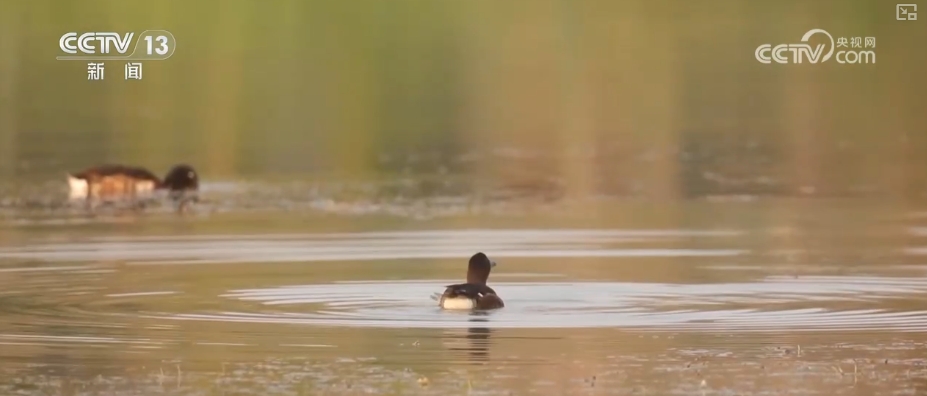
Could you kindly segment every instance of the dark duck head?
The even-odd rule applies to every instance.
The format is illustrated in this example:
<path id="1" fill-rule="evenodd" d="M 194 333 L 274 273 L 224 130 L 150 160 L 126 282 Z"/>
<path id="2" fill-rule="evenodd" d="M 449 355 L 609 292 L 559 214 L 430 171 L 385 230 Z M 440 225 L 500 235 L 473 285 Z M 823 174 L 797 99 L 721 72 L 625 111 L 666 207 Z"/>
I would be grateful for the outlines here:
<path id="1" fill-rule="evenodd" d="M 179 203 L 178 210 L 183 211 L 192 202 L 198 202 L 199 179 L 198 174 L 190 165 L 184 164 L 177 164 L 165 176 L 159 187 L 168 191 L 170 198 Z"/>
<path id="2" fill-rule="evenodd" d="M 185 164 L 180 164 L 173 167 L 165 176 L 160 187 L 172 191 L 197 191 L 199 187 L 199 180 L 197 172 L 190 166 Z"/>

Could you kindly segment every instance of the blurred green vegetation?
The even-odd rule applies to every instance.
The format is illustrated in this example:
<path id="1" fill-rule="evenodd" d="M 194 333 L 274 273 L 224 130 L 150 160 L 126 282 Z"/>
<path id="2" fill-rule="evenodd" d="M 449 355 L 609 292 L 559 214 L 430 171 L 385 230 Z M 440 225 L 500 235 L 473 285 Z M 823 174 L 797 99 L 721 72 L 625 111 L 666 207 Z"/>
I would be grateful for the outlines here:
<path id="1" fill-rule="evenodd" d="M 890 193 L 906 194 L 927 186 L 927 123 L 924 116 L 927 52 L 923 51 L 924 21 L 895 21 L 893 3 L 874 1 L 611 1 L 524 0 L 514 1 L 334 1 L 306 0 L 197 2 L 92 0 L 79 2 L 3 0 L 0 26 L 0 176 L 7 179 L 57 178 L 65 171 L 107 161 L 133 162 L 161 172 L 180 160 L 195 164 L 207 178 L 329 176 L 346 179 L 382 178 L 407 167 L 411 156 L 425 173 L 443 167 L 454 172 L 511 183 L 536 183 L 551 175 L 564 178 L 568 193 L 594 193 L 604 179 L 641 178 L 660 196 L 673 197 L 704 193 L 712 174 L 735 179 L 761 176 L 825 189 L 863 184 Z M 124 81 L 121 62 L 108 62 L 105 81 L 87 81 L 84 61 L 56 61 L 58 38 L 67 31 L 140 31 L 161 28 L 172 32 L 179 43 L 172 59 L 144 63 L 143 81 Z M 824 28 L 836 37 L 877 37 L 877 64 L 762 65 L 754 59 L 754 49 L 762 43 L 795 43 L 811 28 Z M 505 160 L 457 161 L 464 155 L 502 149 L 550 154 L 526 169 Z"/>

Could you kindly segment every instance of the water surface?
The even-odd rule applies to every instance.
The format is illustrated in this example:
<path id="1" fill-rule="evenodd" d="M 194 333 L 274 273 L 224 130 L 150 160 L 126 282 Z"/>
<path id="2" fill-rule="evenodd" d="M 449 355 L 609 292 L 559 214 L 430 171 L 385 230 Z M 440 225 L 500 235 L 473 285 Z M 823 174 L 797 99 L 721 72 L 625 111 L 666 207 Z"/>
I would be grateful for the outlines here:
<path id="1" fill-rule="evenodd" d="M 0 389 L 10 394 L 368 394 L 534 394 L 914 394 L 925 390 L 927 326 L 924 224 L 919 211 L 890 210 L 866 201 L 791 201 L 762 199 L 736 204 L 697 200 L 664 204 L 615 199 L 595 204 L 597 220 L 568 211 L 570 205 L 487 214 L 479 211 L 434 214 L 460 202 L 431 203 L 431 215 L 329 212 L 320 206 L 274 210 L 282 202 L 298 200 L 268 188 L 273 199 L 256 200 L 252 210 L 230 210 L 244 200 L 231 189 L 210 188 L 196 213 L 180 216 L 163 207 L 132 214 L 113 209 L 89 215 L 65 204 L 44 208 L 14 207 L 7 211 L 0 244 L 0 372 Z M 489 281 L 507 302 L 503 310 L 485 313 L 444 312 L 430 296 L 463 278 L 468 255 L 485 251 L 499 263 Z M 342 198 L 319 196 L 342 209 L 363 204 Z M 785 214 L 770 219 L 772 208 Z M 414 201 L 403 210 L 416 212 Z"/>

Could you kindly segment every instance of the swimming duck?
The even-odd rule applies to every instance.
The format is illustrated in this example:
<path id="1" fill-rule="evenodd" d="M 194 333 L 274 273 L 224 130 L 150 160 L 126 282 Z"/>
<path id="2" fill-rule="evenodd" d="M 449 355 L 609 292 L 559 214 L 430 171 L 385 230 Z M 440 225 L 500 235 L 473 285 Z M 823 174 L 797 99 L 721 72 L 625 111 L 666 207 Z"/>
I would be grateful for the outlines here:
<path id="1" fill-rule="evenodd" d="M 71 199 L 81 198 L 108 198 L 125 197 L 134 198 L 152 193 L 156 190 L 168 190 L 170 197 L 176 200 L 184 196 L 186 192 L 196 192 L 199 186 L 197 173 L 191 166 L 184 164 L 175 165 L 162 180 L 145 168 L 121 165 L 108 164 L 89 168 L 79 172 L 68 174 L 68 181 Z"/>
<path id="2" fill-rule="evenodd" d="M 504 307 L 504 303 L 494 290 L 486 285 L 491 269 L 497 265 L 483 253 L 479 252 L 470 257 L 467 274 L 467 283 L 449 285 L 440 297 L 439 306 L 444 309 L 455 310 L 490 310 Z"/>

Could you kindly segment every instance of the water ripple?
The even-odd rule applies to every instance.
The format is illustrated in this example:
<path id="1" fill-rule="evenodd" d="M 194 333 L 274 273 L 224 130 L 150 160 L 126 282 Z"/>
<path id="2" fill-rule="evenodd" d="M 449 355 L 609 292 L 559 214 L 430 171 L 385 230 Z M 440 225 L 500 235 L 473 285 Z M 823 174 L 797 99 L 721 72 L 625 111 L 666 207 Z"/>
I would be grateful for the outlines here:
<path id="1" fill-rule="evenodd" d="M 927 331 L 927 311 L 894 311 L 878 305 L 886 299 L 917 298 L 927 291 L 927 278 L 893 278 L 822 276 L 794 277 L 772 276 L 756 282 L 713 284 L 620 283 L 602 282 L 563 283 L 547 282 L 493 283 L 494 288 L 506 299 L 506 308 L 481 315 L 478 327 L 497 328 L 551 328 L 620 327 L 680 331 L 781 331 L 870 330 Z M 474 327 L 473 315 L 439 310 L 428 296 L 452 281 L 425 281 L 385 282 L 347 282 L 319 285 L 287 286 L 274 288 L 232 290 L 221 297 L 278 308 L 288 307 L 291 312 L 232 312 L 166 314 L 160 317 L 165 319 L 367 327 L 442 328 Z M 854 306 L 839 308 L 836 303 L 851 301 Z"/>

